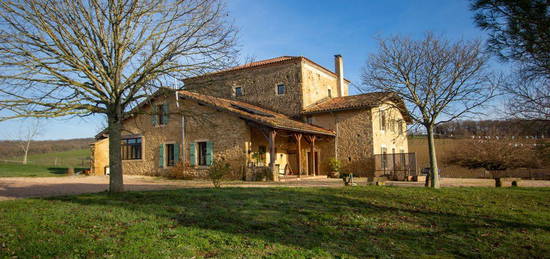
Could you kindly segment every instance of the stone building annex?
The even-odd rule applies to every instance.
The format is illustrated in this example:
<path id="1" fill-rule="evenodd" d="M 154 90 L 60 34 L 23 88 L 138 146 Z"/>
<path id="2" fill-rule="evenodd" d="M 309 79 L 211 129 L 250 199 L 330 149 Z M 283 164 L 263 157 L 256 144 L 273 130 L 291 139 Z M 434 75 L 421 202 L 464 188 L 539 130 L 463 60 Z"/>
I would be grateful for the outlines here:
<path id="1" fill-rule="evenodd" d="M 184 87 L 180 90 L 162 89 L 140 104 L 123 123 L 122 157 L 124 174 L 164 175 L 178 163 L 182 163 L 185 169 L 199 175 L 205 172 L 216 158 L 230 164 L 234 175 L 250 180 L 261 169 L 268 173 L 267 179 L 277 180 L 280 176 L 323 175 L 329 172 L 329 160 L 335 158 L 341 161 L 343 170 L 361 176 L 380 174 L 374 158 L 376 154 L 400 154 L 408 152 L 406 132 L 406 126 L 410 121 L 402 101 L 393 94 L 380 92 L 348 96 L 349 81 L 343 78 L 343 63 L 341 55 L 336 55 L 334 72 L 304 57 L 286 56 L 250 63 L 197 77 L 184 79 Z M 92 173 L 97 174 L 108 173 L 108 132 L 104 131 L 96 136 L 96 142 L 92 144 Z"/>

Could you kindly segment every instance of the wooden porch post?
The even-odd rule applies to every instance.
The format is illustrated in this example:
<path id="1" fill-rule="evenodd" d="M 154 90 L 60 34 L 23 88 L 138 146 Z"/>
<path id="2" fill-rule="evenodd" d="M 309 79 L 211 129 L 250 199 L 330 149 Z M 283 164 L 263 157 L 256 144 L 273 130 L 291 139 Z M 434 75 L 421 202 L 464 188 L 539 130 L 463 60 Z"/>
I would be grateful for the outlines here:
<path id="1" fill-rule="evenodd" d="M 314 177 L 316 174 L 316 170 L 315 156 L 315 152 L 314 152 L 316 136 L 312 135 L 310 135 L 306 136 L 311 145 L 310 146 L 311 159 L 311 163 L 312 173 Z M 309 176 L 309 172 L 308 170 L 308 174 Z"/>
<path id="2" fill-rule="evenodd" d="M 300 133 L 295 133 L 297 134 L 293 134 L 296 140 L 297 146 L 297 156 L 298 160 L 297 167 L 298 174 L 297 177 L 300 178 L 301 176 L 302 169 L 301 164 L 301 144 L 302 134 Z"/>
<path id="3" fill-rule="evenodd" d="M 274 129 L 270 129 L 269 134 L 268 143 L 269 141 L 270 155 L 270 161 L 269 166 L 273 175 L 273 181 L 277 181 L 278 179 L 278 172 L 275 171 L 275 162 L 276 158 L 275 145 L 275 141 L 276 133 L 277 133 Z"/>

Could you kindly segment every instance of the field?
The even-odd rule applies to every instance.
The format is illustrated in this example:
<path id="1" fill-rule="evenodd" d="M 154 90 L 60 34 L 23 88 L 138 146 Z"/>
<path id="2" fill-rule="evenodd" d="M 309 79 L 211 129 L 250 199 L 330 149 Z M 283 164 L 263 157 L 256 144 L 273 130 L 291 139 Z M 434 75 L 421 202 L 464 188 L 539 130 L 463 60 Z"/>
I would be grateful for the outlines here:
<path id="1" fill-rule="evenodd" d="M 449 188 L 438 190 L 428 189 L 366 186 L 347 188 L 259 188 L 185 189 L 168 191 L 130 192 L 114 195 L 104 193 L 41 199 L 24 199 L 0 202 L 0 257 L 61 257 L 65 258 L 88 257 L 142 258 L 197 257 L 297 257 L 301 258 L 324 257 L 354 258 L 375 257 L 484 257 L 495 258 L 544 257 L 550 255 L 550 189 L 546 188 Z"/>
<path id="2" fill-rule="evenodd" d="M 85 168 L 89 167 L 89 149 L 79 149 L 68 151 L 47 153 L 28 155 L 29 164 L 25 165 L 11 162 L 0 162 L 0 177 L 13 177 L 36 176 L 42 177 L 45 176 L 61 176 L 65 174 L 68 167 L 81 168 Z M 20 161 L 21 158 L 14 157 L 6 160 L 13 161 Z"/>
<path id="3" fill-rule="evenodd" d="M 454 165 L 446 165 L 445 160 L 454 153 L 463 150 L 469 140 L 469 139 L 440 138 L 442 139 L 435 139 L 436 149 L 436 153 L 438 160 L 438 164 L 440 168 L 442 176 L 446 177 L 463 178 L 467 178 L 490 177 L 490 174 L 486 174 L 484 169 L 470 169 Z M 427 138 L 416 136 L 414 137 L 409 137 L 408 142 L 409 152 L 415 152 L 416 154 L 418 168 L 421 169 L 429 166 L 429 160 Z M 550 169 L 546 168 L 547 169 L 520 169 L 508 171 L 504 171 L 503 174 L 518 177 L 528 177 L 530 174 L 542 176 L 541 179 L 550 179 Z"/>

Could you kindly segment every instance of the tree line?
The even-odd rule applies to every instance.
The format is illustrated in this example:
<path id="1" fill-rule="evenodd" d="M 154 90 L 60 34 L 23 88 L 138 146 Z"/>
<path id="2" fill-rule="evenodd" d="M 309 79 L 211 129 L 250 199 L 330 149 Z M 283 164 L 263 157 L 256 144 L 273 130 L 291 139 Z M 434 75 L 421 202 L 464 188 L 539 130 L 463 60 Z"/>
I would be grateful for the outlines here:
<path id="1" fill-rule="evenodd" d="M 550 121 L 538 120 L 527 120 L 511 119 L 509 120 L 461 120 L 443 123 L 438 125 L 435 129 L 435 133 L 439 136 L 448 137 L 459 137 L 482 136 L 492 136 L 525 137 L 546 138 L 550 138 Z"/>

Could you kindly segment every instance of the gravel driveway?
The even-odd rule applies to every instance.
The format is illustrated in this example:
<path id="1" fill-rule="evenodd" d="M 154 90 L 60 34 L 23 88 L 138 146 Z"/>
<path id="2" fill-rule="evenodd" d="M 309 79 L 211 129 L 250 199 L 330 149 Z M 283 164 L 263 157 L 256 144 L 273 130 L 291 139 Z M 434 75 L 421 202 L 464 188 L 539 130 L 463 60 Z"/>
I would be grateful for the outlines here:
<path id="1" fill-rule="evenodd" d="M 109 180 L 108 176 L 69 176 L 65 177 L 12 177 L 0 178 L 0 201 L 9 199 L 35 197 L 43 197 L 73 194 L 101 192 L 107 190 Z M 124 181 L 126 190 L 153 190 L 187 188 L 212 187 L 211 182 L 200 180 L 185 181 L 181 180 L 169 180 L 155 177 L 137 176 L 124 176 Z M 222 186 L 241 187 L 270 187 L 277 186 L 300 187 L 339 187 L 343 186 L 341 179 L 329 179 L 321 177 L 316 177 L 297 181 L 275 182 L 243 182 L 237 181 L 225 183 Z M 488 179 L 468 179 L 442 178 L 441 183 L 442 187 L 475 186 L 484 186 L 489 187 L 494 186 L 494 180 Z M 550 181 L 539 181 L 523 180 L 519 186 L 532 187 L 550 187 Z M 414 186 L 419 187 L 423 186 L 423 182 L 397 182 L 389 181 L 386 185 L 403 186 Z M 356 182 L 360 185 L 366 184 L 366 178 L 356 178 Z"/>

